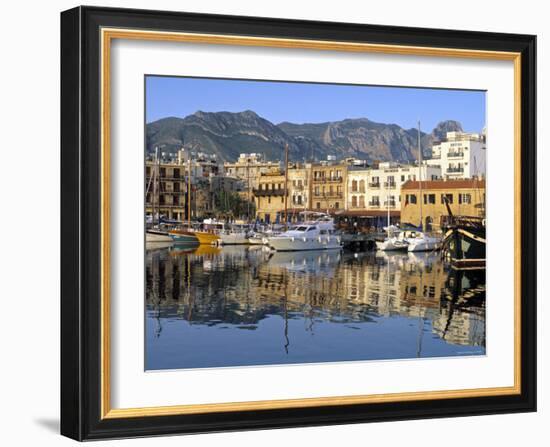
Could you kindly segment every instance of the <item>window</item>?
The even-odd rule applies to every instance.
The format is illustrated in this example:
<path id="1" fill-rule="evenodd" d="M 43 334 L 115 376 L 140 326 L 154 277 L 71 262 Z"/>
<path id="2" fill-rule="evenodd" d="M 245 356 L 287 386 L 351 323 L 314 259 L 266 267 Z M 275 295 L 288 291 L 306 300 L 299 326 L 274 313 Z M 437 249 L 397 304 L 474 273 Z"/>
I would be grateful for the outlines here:
<path id="1" fill-rule="evenodd" d="M 436 202 L 436 198 L 435 194 L 424 194 L 424 204 L 435 204 Z"/>
<path id="2" fill-rule="evenodd" d="M 359 206 L 360 208 L 364 208 L 365 206 L 365 200 L 364 196 L 360 196 L 359 201 Z"/>
<path id="3" fill-rule="evenodd" d="M 417 204 L 417 198 L 416 194 L 407 194 L 406 197 L 406 204 Z"/>
<path id="4" fill-rule="evenodd" d="M 339 209 L 339 202 L 335 202 L 334 208 Z"/>
<path id="5" fill-rule="evenodd" d="M 459 204 L 471 204 L 471 194 L 467 193 L 462 193 L 458 195 L 459 200 Z"/>
<path id="6" fill-rule="evenodd" d="M 352 196 L 352 207 L 357 207 L 357 196 Z"/>
<path id="7" fill-rule="evenodd" d="M 404 182 L 405 180 L 405 175 L 401 175 L 401 182 Z"/>
<path id="8" fill-rule="evenodd" d="M 179 204 L 178 201 L 178 196 L 175 195 L 171 197 L 173 197 L 173 205 L 177 205 Z"/>
<path id="9" fill-rule="evenodd" d="M 151 169 L 148 165 L 146 168 L 146 176 L 150 176 Z"/>
<path id="10" fill-rule="evenodd" d="M 352 183 L 352 192 L 357 192 L 358 183 L 357 180 L 353 180 Z"/>
<path id="11" fill-rule="evenodd" d="M 173 177 L 175 178 L 179 178 L 180 176 L 180 169 L 178 168 L 174 168 L 173 173 Z"/>
<path id="12" fill-rule="evenodd" d="M 166 169 L 164 168 L 160 168 L 160 177 L 165 177 L 166 175 Z"/>
<path id="13" fill-rule="evenodd" d="M 365 192 L 365 181 L 363 180 L 362 179 L 359 183 L 359 191 L 363 193 Z"/>
<path id="14" fill-rule="evenodd" d="M 317 202 L 316 204 L 316 208 L 319 209 L 321 208 L 321 206 L 320 202 Z"/>
<path id="15" fill-rule="evenodd" d="M 445 198 L 446 198 L 449 204 L 452 204 L 453 202 L 453 194 L 441 194 L 441 203 L 444 204 L 446 203 Z"/>

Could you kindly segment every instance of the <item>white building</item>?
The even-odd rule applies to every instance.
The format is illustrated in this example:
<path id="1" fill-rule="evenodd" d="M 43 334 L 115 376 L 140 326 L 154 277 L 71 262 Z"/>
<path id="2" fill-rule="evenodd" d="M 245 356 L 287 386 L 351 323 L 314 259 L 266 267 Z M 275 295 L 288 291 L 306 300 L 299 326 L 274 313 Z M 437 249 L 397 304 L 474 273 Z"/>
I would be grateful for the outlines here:
<path id="1" fill-rule="evenodd" d="M 392 162 L 379 163 L 378 168 L 366 168 L 360 169 L 348 168 L 347 183 L 347 210 L 387 210 L 399 210 L 401 186 L 408 180 L 420 180 L 421 167 L 414 165 L 402 165 Z M 422 180 L 435 180 L 441 178 L 441 170 L 439 166 L 422 165 Z"/>
<path id="2" fill-rule="evenodd" d="M 476 134 L 460 132 L 447 132 L 446 139 L 434 144 L 432 148 L 432 158 L 427 160 L 426 163 L 431 166 L 440 166 L 443 178 L 450 179 L 471 178 L 475 176 L 480 177 L 485 177 L 486 161 L 486 139 L 484 134 Z"/>

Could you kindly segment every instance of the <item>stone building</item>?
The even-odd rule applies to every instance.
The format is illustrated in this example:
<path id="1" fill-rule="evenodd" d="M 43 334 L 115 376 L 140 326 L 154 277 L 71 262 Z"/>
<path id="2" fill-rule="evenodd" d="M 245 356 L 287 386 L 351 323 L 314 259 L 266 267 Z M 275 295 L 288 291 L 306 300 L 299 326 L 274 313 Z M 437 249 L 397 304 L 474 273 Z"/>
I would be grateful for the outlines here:
<path id="1" fill-rule="evenodd" d="M 422 182 L 416 181 L 408 181 L 401 187 L 401 223 L 409 223 L 419 227 L 422 223 L 424 229 L 428 231 L 441 229 L 441 216 L 448 216 L 448 211 L 445 202 L 446 197 L 453 215 L 457 215 L 481 217 L 485 216 L 485 179 L 473 179 L 447 180 L 439 180 Z"/>
<path id="2" fill-rule="evenodd" d="M 310 178 L 311 184 L 311 196 L 310 201 L 311 205 L 311 209 L 326 212 L 333 212 L 345 208 L 346 198 L 346 187 L 348 166 L 345 164 L 338 164 L 326 163 L 312 165 Z"/>
<path id="3" fill-rule="evenodd" d="M 480 134 L 460 132 L 447 132 L 445 139 L 435 143 L 432 147 L 432 158 L 425 161 L 430 165 L 440 167 L 443 178 L 454 179 L 481 177 L 485 176 L 486 162 L 486 138 L 484 133 Z"/>
<path id="4" fill-rule="evenodd" d="M 253 189 L 253 193 L 256 209 L 256 218 L 267 223 L 272 223 L 280 221 L 285 208 L 285 175 L 279 170 L 272 170 L 274 171 L 263 173 L 258 180 L 258 187 Z"/>

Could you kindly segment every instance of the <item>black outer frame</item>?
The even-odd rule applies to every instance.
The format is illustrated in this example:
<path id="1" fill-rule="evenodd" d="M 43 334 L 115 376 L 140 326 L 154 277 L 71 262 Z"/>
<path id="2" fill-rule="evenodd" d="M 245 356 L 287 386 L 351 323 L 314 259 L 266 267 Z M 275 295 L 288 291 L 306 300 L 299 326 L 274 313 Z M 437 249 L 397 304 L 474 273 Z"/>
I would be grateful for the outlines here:
<path id="1" fill-rule="evenodd" d="M 61 418 L 61 434 L 78 440 L 291 427 L 536 411 L 536 36 L 525 35 L 322 22 L 90 7 L 78 7 L 61 13 Z M 372 43 L 517 52 L 521 52 L 521 176 L 522 180 L 521 237 L 521 395 L 482 397 L 373 404 L 366 404 L 204 414 L 111 419 L 101 419 L 100 357 L 101 287 L 100 226 L 101 222 L 100 147 L 100 27 L 136 28 L 155 30 Z"/>

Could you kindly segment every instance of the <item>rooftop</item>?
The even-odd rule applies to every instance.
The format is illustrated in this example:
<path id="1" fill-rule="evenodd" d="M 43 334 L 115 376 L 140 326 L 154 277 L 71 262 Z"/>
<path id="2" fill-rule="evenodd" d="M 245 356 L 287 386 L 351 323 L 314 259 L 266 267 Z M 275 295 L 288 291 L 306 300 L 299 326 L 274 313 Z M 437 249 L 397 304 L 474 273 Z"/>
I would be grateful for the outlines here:
<path id="1" fill-rule="evenodd" d="M 430 180 L 422 181 L 422 190 L 438 190 L 461 189 L 485 189 L 485 179 L 479 179 L 473 178 L 471 179 L 436 180 Z M 401 190 L 416 190 L 420 189 L 420 182 L 409 180 L 402 185 Z"/>

